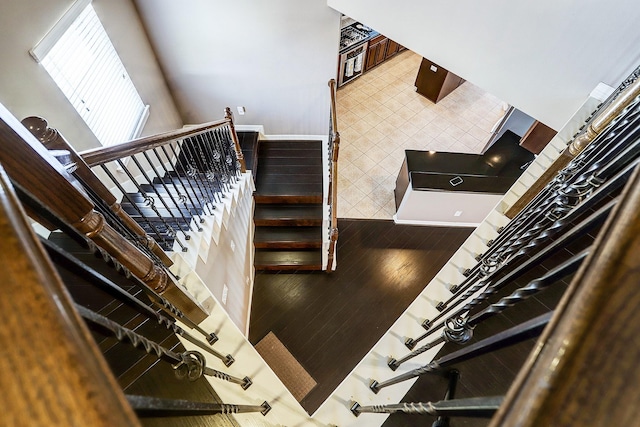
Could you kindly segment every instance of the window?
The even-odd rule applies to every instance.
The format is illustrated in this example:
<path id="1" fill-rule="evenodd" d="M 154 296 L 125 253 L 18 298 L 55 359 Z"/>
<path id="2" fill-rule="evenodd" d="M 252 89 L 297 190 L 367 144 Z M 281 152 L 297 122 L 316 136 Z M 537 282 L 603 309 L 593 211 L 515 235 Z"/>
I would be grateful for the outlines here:
<path id="1" fill-rule="evenodd" d="M 79 0 L 72 6 L 45 37 L 29 52 L 43 66 L 92 131 L 103 145 L 110 145 L 136 138 L 140 133 L 148 116 L 148 108 L 142 101 L 89 0 Z"/>

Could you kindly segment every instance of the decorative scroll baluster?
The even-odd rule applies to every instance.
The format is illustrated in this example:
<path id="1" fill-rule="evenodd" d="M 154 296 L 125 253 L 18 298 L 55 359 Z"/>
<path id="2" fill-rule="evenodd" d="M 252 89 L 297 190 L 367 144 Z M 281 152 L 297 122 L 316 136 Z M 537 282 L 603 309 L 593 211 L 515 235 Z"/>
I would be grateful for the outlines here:
<path id="1" fill-rule="evenodd" d="M 143 155 L 153 172 L 156 176 L 160 182 L 160 184 L 175 207 L 178 211 L 185 222 L 189 230 L 191 229 L 191 218 L 198 215 L 191 211 L 188 206 L 186 202 L 186 198 L 179 202 L 175 198 L 173 192 L 170 191 L 165 182 L 154 165 L 147 152 L 142 152 Z M 166 207 L 165 198 L 156 190 L 156 186 L 153 182 L 154 180 L 148 183 L 153 187 L 158 197 L 162 199 Z M 181 205 L 183 205 L 186 212 L 187 212 L 188 218 L 184 216 Z M 202 231 L 202 228 L 196 226 L 196 231 Z"/>
<path id="2" fill-rule="evenodd" d="M 172 225 L 167 220 L 158 210 L 152 197 L 148 196 L 146 192 L 143 190 L 138 182 L 121 160 L 116 160 L 118 164 L 138 190 L 145 200 L 145 205 L 152 209 L 157 216 L 159 220 L 163 223 L 166 228 L 166 233 L 173 238 L 180 247 L 183 252 L 187 252 L 187 248 L 181 241 Z M 143 215 L 144 215 L 140 209 L 139 211 Z M 187 238 L 186 234 L 184 238 Z"/>
<path id="3" fill-rule="evenodd" d="M 629 135 L 622 134 L 615 138 L 616 149 L 608 151 L 596 164 L 590 165 L 588 170 L 576 177 L 575 181 L 568 181 L 565 186 L 555 191 L 556 196 L 551 198 L 547 206 L 543 219 L 521 238 L 512 237 L 505 243 L 505 247 L 510 244 L 508 251 L 500 255 L 510 254 L 510 259 L 498 259 L 495 253 L 488 257 L 488 260 L 482 259 L 479 265 L 505 265 L 514 258 L 543 244 L 550 236 L 550 229 L 556 232 L 570 222 L 568 218 L 579 216 L 611 191 L 609 184 L 618 188 L 622 186 L 635 166 L 640 146 L 637 139 L 629 138 Z M 456 300 L 460 302 L 480 289 L 470 278 L 447 302 L 439 304 L 439 310 L 444 310 L 450 302 Z M 422 324 L 427 328 L 432 321 L 426 321 Z M 550 221 L 554 221 L 552 227 L 546 226 Z M 640 129 L 632 131 L 640 135 Z M 465 291 L 465 295 L 459 296 Z"/>
<path id="4" fill-rule="evenodd" d="M 135 155 L 130 157 L 137 167 L 144 178 L 151 187 L 155 195 L 155 199 L 153 196 L 149 196 L 147 192 L 141 188 L 139 184 L 135 183 L 137 187 L 147 202 L 151 205 L 154 212 L 159 213 L 155 205 L 155 201 L 158 200 L 167 211 L 166 217 L 170 218 L 170 223 L 174 223 L 179 230 L 183 232 L 186 240 L 190 240 L 189 230 L 190 232 L 189 223 L 190 221 L 183 215 L 182 211 L 178 208 L 178 213 L 182 219 L 182 221 L 175 215 L 173 213 L 172 209 L 153 184 L 151 179 L 146 171 L 139 162 Z M 182 229 L 182 224 L 184 224 L 186 228 Z M 122 162 L 118 161 L 121 165 Z"/>
<path id="5" fill-rule="evenodd" d="M 535 197 L 553 178 L 556 173 L 561 170 L 574 158 L 578 155 L 595 140 L 598 135 L 640 94 L 640 80 L 637 80 L 638 72 L 637 68 L 618 88 L 605 103 L 606 107 L 597 112 L 595 117 L 591 118 L 590 121 L 583 131 L 576 135 L 569 145 L 554 162 L 543 174 L 520 198 L 516 203 L 504 213 L 509 218 L 513 218 L 525 208 Z"/>
<path id="6" fill-rule="evenodd" d="M 190 215 L 196 218 L 198 223 L 204 223 L 204 220 L 201 215 L 201 212 L 204 212 L 202 205 L 198 207 L 182 183 L 183 189 L 182 191 L 176 184 L 175 180 L 170 178 L 170 171 L 168 170 L 157 149 L 153 149 L 152 151 L 164 171 L 164 178 L 158 175 L 158 179 L 162 184 L 164 186 L 165 190 L 169 192 L 169 190 L 166 185 L 166 179 L 169 179 L 170 184 L 172 185 L 178 198 L 179 204 L 182 204 Z M 196 225 L 199 232 L 203 231 L 202 227 Z M 151 159 L 146 160 L 151 164 Z M 190 202 L 192 209 L 188 207 Z M 165 147 L 159 147 L 163 149 Z M 148 155 L 144 153 L 146 157 Z M 200 209 L 200 212 L 197 210 Z"/>
<path id="7" fill-rule="evenodd" d="M 576 225 L 566 234 L 562 236 L 541 250 L 536 256 L 529 259 L 520 265 L 514 268 L 494 283 L 479 283 L 467 291 L 458 301 L 455 305 L 452 305 L 446 314 L 450 313 L 453 309 L 481 290 L 486 287 L 485 291 L 492 287 L 492 290 L 487 291 L 489 295 L 497 289 L 501 289 L 513 280 L 516 280 L 540 262 L 548 259 L 568 244 L 582 236 L 602 224 L 605 220 L 617 202 L 616 198 L 602 207 L 585 219 Z M 415 339 L 408 339 L 405 343 L 410 349 L 414 347 L 416 343 L 429 336 L 445 324 L 443 322 L 434 327 L 429 329 L 426 333 Z M 464 307 L 455 313 L 454 317 L 466 312 L 480 301 L 485 300 L 475 299 L 470 303 L 467 303 Z M 437 317 L 433 319 L 432 323 L 435 323 L 445 316 L 445 312 L 441 312 Z M 542 236 L 542 240 L 555 235 L 551 234 L 550 236 Z"/>
<path id="8" fill-rule="evenodd" d="M 203 375 L 217 378 L 229 382 L 236 383 L 246 390 L 252 383 L 249 377 L 240 378 L 232 376 L 220 371 L 207 367 L 205 358 L 202 354 L 196 351 L 187 351 L 183 353 L 178 353 L 168 349 L 149 339 L 111 320 L 80 305 L 75 304 L 75 308 L 84 319 L 92 323 L 100 326 L 112 332 L 119 341 L 131 343 L 134 347 L 143 349 L 149 354 L 153 354 L 160 359 L 173 363 L 173 367 L 176 375 L 179 379 L 187 378 L 191 381 L 195 381 Z"/>
<path id="9" fill-rule="evenodd" d="M 180 197 L 182 197 L 182 193 L 175 181 L 179 183 L 182 190 L 192 205 L 198 209 L 200 213 L 204 214 L 207 213 L 206 206 L 198 196 L 190 180 L 176 171 L 175 167 L 172 175 L 171 171 L 165 170 L 166 174 L 165 175 L 166 179 L 169 179 L 172 184 L 175 188 Z M 160 148 L 165 157 L 168 162 L 171 162 L 171 158 L 163 145 Z M 174 158 L 177 164 L 173 166 L 179 166 L 182 170 L 181 159 L 177 156 L 176 156 L 174 150 Z M 156 149 L 153 150 L 161 164 L 165 165 Z M 200 223 L 204 223 L 203 215 L 199 215 L 199 219 Z M 186 180 L 189 187 L 188 189 L 184 182 Z M 172 151 L 174 146 L 170 144 Z M 189 188 L 191 189 L 191 193 L 189 192 Z"/>
<path id="10" fill-rule="evenodd" d="M 34 217 L 38 220 L 42 220 L 58 228 L 82 247 L 89 250 L 93 254 L 102 258 L 105 262 L 109 263 L 126 277 L 137 282 L 150 298 L 155 303 L 172 317 L 182 321 L 202 334 L 211 345 L 219 338 L 212 333 L 208 333 L 200 328 L 195 322 L 186 315 L 172 303 L 162 296 L 153 288 L 133 274 L 130 270 L 114 257 L 105 250 L 98 246 L 91 240 L 77 230 L 43 204 L 32 195 L 24 190 L 19 184 L 14 183 L 15 189 L 22 204 L 29 208 Z"/>
<path id="11" fill-rule="evenodd" d="M 81 262 L 74 257 L 47 240 L 41 238 L 42 243 L 52 259 L 66 268 L 76 272 L 83 277 L 90 278 L 91 284 L 104 290 L 116 298 L 132 307 L 143 314 L 155 320 L 161 325 L 219 359 L 228 367 L 236 360 L 230 354 L 224 355 L 206 345 L 175 324 L 174 320 L 165 317 L 158 313 L 142 302 L 102 275 Z M 94 246 L 94 250 L 99 253 L 104 259 L 108 259 L 113 263 L 118 263 L 105 252 Z M 123 266 L 117 266 L 124 272 L 127 277 L 131 277 L 130 273 Z"/>
<path id="12" fill-rule="evenodd" d="M 498 410 L 504 398 L 503 396 L 493 396 L 491 397 L 478 397 L 474 398 L 446 400 L 435 402 L 402 403 L 396 404 L 383 405 L 361 406 L 356 402 L 351 406 L 351 411 L 356 417 L 363 413 L 383 413 L 387 414 L 399 412 L 414 415 L 455 416 L 489 418 Z"/>
<path id="13" fill-rule="evenodd" d="M 196 199 L 204 201 L 203 205 L 208 207 L 210 214 L 213 214 L 213 200 L 209 196 L 206 190 L 203 190 L 201 186 L 201 180 L 196 179 L 192 179 L 193 177 L 191 173 L 192 169 L 189 164 L 185 165 L 187 153 L 185 149 L 185 161 L 182 160 L 182 156 L 177 153 L 172 145 L 169 145 L 176 161 L 179 166 L 182 173 L 177 173 L 177 175 L 182 181 L 183 177 L 187 182 Z M 184 140 L 180 145 L 181 149 L 184 144 Z M 197 190 L 197 192 L 193 185 L 195 183 Z"/>
<path id="14" fill-rule="evenodd" d="M 549 322 L 553 312 L 550 312 L 499 333 L 456 351 L 441 357 L 421 367 L 402 374 L 385 381 L 379 382 L 375 380 L 371 382 L 369 387 L 374 393 L 378 393 L 380 389 L 426 374 L 430 374 L 443 375 L 449 367 L 465 361 L 521 342 L 539 335 Z"/>
<path id="15" fill-rule="evenodd" d="M 202 159 L 207 168 L 206 177 L 213 191 L 224 197 L 224 192 L 228 191 L 229 187 L 225 184 L 229 181 L 225 177 L 227 176 L 227 172 L 221 167 L 223 154 L 220 153 L 212 143 L 211 138 L 212 131 L 205 134 L 196 136 L 196 138 L 202 153 Z"/>
<path id="16" fill-rule="evenodd" d="M 140 216 L 141 220 L 150 228 L 157 238 L 161 239 L 163 245 L 169 249 L 171 249 L 166 246 L 169 246 L 169 240 L 164 237 L 164 233 L 161 232 L 151 220 L 143 213 L 141 209 L 135 201 L 131 199 L 130 195 L 113 175 L 109 169 L 105 165 L 101 165 L 102 170 L 109 178 L 123 195 L 123 196 L 129 203 L 137 212 Z M 167 230 L 167 235 L 170 236 L 170 234 Z"/>
<path id="17" fill-rule="evenodd" d="M 185 138 L 182 143 L 181 148 L 185 150 L 185 153 L 188 157 L 187 170 L 186 174 L 200 184 L 204 190 L 203 194 L 207 194 L 208 199 L 211 203 L 220 202 L 219 190 L 212 189 L 209 179 L 210 178 L 207 174 L 207 165 L 201 160 L 196 160 L 203 158 L 198 156 L 198 152 L 194 144 L 194 138 Z M 202 179 L 199 178 L 199 171 L 204 178 Z"/>
<path id="18" fill-rule="evenodd" d="M 62 135 L 55 128 L 49 128 L 47 121 L 40 117 L 28 117 L 22 120 L 22 124 L 48 149 L 64 150 L 69 152 L 76 167 L 73 175 L 82 182 L 83 186 L 95 193 L 94 205 L 98 199 L 109 209 L 101 209 L 104 216 L 109 211 L 113 212 L 109 215 L 115 220 L 110 223 L 113 227 L 116 222 L 120 223 L 136 237 L 133 241 L 139 243 L 156 257 L 169 267 L 173 263 L 151 236 L 147 234 L 144 229 L 125 212 L 110 191 L 97 177 L 82 158 Z"/>
<path id="19" fill-rule="evenodd" d="M 127 400 L 135 412 L 142 417 L 147 416 L 169 416 L 173 415 L 188 416 L 206 415 L 211 414 L 233 414 L 240 413 L 259 412 L 265 417 L 272 407 L 265 401 L 260 405 L 246 405 L 224 404 L 171 399 L 165 399 L 146 396 L 130 395 L 126 395 Z"/>
<path id="20" fill-rule="evenodd" d="M 477 314 L 470 316 L 469 312 L 474 306 L 479 304 L 498 291 L 500 287 L 490 287 L 468 304 L 458 313 L 445 321 L 441 337 L 415 350 L 398 360 L 391 359 L 388 364 L 394 371 L 402 363 L 426 351 L 443 342 L 455 342 L 463 345 L 471 339 L 475 326 L 483 321 L 500 313 L 506 309 L 538 293 L 556 283 L 563 278 L 575 272 L 586 257 L 589 251 L 585 249 L 565 262 L 552 269 L 544 275 L 530 282 L 526 286 L 519 288 L 510 295 L 491 305 Z"/>

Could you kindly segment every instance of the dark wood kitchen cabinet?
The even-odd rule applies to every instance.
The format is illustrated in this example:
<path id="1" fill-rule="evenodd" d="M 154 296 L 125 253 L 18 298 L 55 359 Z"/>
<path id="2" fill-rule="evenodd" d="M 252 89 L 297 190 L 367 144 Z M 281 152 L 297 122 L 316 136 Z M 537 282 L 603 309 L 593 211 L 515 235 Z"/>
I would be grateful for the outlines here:
<path id="1" fill-rule="evenodd" d="M 403 46 L 383 35 L 378 35 L 369 41 L 369 45 L 367 53 L 367 58 L 365 68 L 366 71 L 378 65 L 393 56 L 397 53 L 405 49 Z"/>
<path id="2" fill-rule="evenodd" d="M 464 82 L 465 80 L 434 63 L 427 59 L 423 58 L 418 73 L 415 84 L 417 92 L 435 103 L 439 101 L 449 94 Z"/>
<path id="3" fill-rule="evenodd" d="M 386 59 L 386 51 L 388 40 L 384 35 L 378 35 L 369 41 L 369 45 L 367 53 L 366 60 L 365 72 L 374 67 L 382 62 Z"/>

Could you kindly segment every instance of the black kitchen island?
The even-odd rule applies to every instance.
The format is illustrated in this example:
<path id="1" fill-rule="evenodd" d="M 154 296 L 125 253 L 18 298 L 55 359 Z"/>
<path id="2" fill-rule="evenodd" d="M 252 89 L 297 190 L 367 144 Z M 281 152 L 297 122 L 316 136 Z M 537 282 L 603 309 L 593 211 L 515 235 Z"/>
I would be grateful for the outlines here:
<path id="1" fill-rule="evenodd" d="M 508 131 L 483 154 L 472 154 L 406 150 L 404 161 L 396 181 L 395 193 L 396 213 L 394 220 L 399 223 L 416 223 L 420 224 L 473 226 L 479 224 L 519 177 L 535 156 L 518 144 L 520 137 L 512 132 Z"/>

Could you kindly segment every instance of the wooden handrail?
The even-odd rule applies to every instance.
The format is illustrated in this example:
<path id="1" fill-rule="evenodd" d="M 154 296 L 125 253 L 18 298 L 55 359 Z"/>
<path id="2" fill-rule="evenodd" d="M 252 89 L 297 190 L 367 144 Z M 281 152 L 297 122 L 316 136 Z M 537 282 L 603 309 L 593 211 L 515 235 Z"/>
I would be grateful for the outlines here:
<path id="1" fill-rule="evenodd" d="M 53 150 L 64 150 L 69 152 L 76 167 L 75 174 L 81 178 L 85 185 L 90 186 L 93 191 L 103 200 L 118 217 L 147 247 L 150 250 L 167 266 L 174 264 L 171 260 L 154 239 L 147 234 L 142 227 L 125 212 L 117 201 L 115 197 L 92 171 L 83 159 L 60 133 L 55 129 L 49 127 L 45 119 L 38 117 L 29 117 L 22 120 L 23 125 L 48 149 Z"/>
<path id="2" fill-rule="evenodd" d="M 535 197 L 557 174 L 561 170 L 568 165 L 568 163 L 585 149 L 636 97 L 640 95 L 640 79 L 638 79 L 623 90 L 614 101 L 601 111 L 597 115 L 580 135 L 578 135 L 564 151 L 560 155 L 512 206 L 505 212 L 505 216 L 512 219 L 528 205 Z"/>
<path id="3" fill-rule="evenodd" d="M 229 121 L 230 133 L 233 141 L 237 159 L 240 164 L 240 172 L 245 174 L 246 170 L 246 163 L 240 146 L 239 139 L 236 132 L 235 127 L 233 120 L 233 115 L 231 110 L 228 106 L 225 109 L 225 119 Z"/>
<path id="4" fill-rule="evenodd" d="M 94 210 L 93 204 L 86 195 L 82 187 L 48 151 L 5 107 L 0 104 L 0 160 L 9 176 L 61 218 L 91 239 L 111 255 L 148 286 L 161 294 L 196 322 L 203 321 L 207 314 L 194 300 L 180 289 L 164 268 L 160 266 L 105 222 L 104 216 Z"/>
<path id="5" fill-rule="evenodd" d="M 230 119 L 226 118 L 221 120 L 209 122 L 204 124 L 140 138 L 120 144 L 92 149 L 83 151 L 79 153 L 90 168 L 136 154 L 171 143 L 177 140 L 198 135 L 223 126 L 230 123 Z"/>
<path id="6" fill-rule="evenodd" d="M 36 238 L 3 169 L 0 167 L 0 256 L 3 269 L 2 278 L 3 298 L 0 298 L 0 310 L 3 315 L 3 325 L 0 329 L 0 343 L 1 347 L 0 368 L 4 374 L 0 378 L 2 417 L 3 425 L 57 426 L 138 426 L 139 423 L 84 323 L 74 310 L 72 302 L 58 275 Z"/>
<path id="7" fill-rule="evenodd" d="M 334 262 L 337 243 L 339 233 L 338 229 L 337 210 L 338 198 L 337 200 L 338 186 L 338 159 L 340 139 L 340 135 L 338 129 L 337 117 L 336 94 L 337 87 L 335 79 L 331 79 L 328 84 L 330 88 L 331 98 L 331 102 L 330 113 L 331 117 L 332 141 L 329 143 L 332 144 L 330 164 L 329 190 L 328 203 L 330 207 L 331 216 L 330 221 L 330 237 L 328 258 L 327 267 L 328 272 L 332 271 Z"/>
<path id="8" fill-rule="evenodd" d="M 637 337 L 640 326 L 640 295 L 638 288 L 640 277 L 640 170 L 636 169 L 626 188 L 620 201 L 596 239 L 594 250 L 574 278 L 556 310 L 550 323 L 510 389 L 501 408 L 492 421 L 491 426 L 542 426 L 633 425 L 640 415 L 640 389 L 637 384 L 640 377 L 640 342 Z"/>

